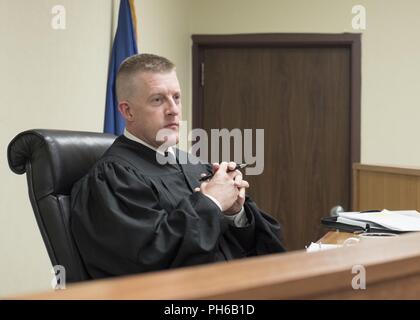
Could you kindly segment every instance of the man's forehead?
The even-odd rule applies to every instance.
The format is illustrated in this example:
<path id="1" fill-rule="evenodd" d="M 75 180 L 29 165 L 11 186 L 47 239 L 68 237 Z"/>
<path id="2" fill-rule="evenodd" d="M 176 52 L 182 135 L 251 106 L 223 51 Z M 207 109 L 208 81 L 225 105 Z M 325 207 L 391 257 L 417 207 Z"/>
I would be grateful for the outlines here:
<path id="1" fill-rule="evenodd" d="M 166 73 L 162 73 L 144 72 L 140 73 L 136 76 L 136 80 L 140 82 L 144 86 L 151 90 L 168 89 L 175 90 L 179 90 L 179 83 L 176 74 L 175 70 Z"/>

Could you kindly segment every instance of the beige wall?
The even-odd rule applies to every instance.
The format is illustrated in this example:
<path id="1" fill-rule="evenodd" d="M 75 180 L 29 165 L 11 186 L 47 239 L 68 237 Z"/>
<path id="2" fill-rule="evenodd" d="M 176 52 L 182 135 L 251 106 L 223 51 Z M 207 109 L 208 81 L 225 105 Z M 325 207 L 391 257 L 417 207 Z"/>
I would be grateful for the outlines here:
<path id="1" fill-rule="evenodd" d="M 110 0 L 11 0 L 0 0 L 0 147 L 3 151 L 0 162 L 0 296 L 49 289 L 51 279 L 51 266 L 28 199 L 25 176 L 17 176 L 9 170 L 6 157 L 7 144 L 18 133 L 29 128 L 57 128 L 73 130 L 102 131 L 106 83 L 112 31 L 112 18 L 118 9 L 119 2 Z M 186 106 L 189 102 L 189 91 L 190 55 L 188 29 L 188 0 L 137 0 L 136 4 L 139 27 L 139 48 L 141 52 L 159 53 L 172 59 L 177 65 L 178 75 L 184 90 Z M 66 10 L 66 30 L 53 30 L 50 25 L 52 16 L 51 9 L 56 4 L 62 4 Z M 188 117 L 188 107 L 184 108 L 184 116 Z"/>
<path id="2" fill-rule="evenodd" d="M 182 89 L 183 118 L 187 120 L 191 117 L 190 110 L 191 98 L 190 82 L 191 66 L 191 58 L 189 20 L 191 16 L 190 5 L 191 0 L 136 0 L 136 7 L 138 19 L 139 52 L 148 53 L 153 53 L 167 57 L 175 63 L 177 67 L 177 73 Z"/>
<path id="3" fill-rule="evenodd" d="M 102 127 L 106 80 L 111 34 L 112 0 L 60 0 L 67 10 L 67 30 L 53 31 L 50 26 L 52 6 L 58 1 L 46 0 L 0 0 L 0 147 L 3 152 L 0 161 L 0 296 L 49 288 L 51 276 L 49 260 L 37 228 L 28 199 L 25 177 L 12 174 L 8 169 L 5 153 L 6 147 L 11 138 L 20 131 L 31 128 L 53 128 L 100 131 Z M 330 33 L 351 32 L 351 6 L 362 3 L 367 8 L 367 30 L 363 31 L 362 50 L 362 161 L 410 165 L 420 165 L 420 149 L 415 147 L 420 129 L 416 122 L 420 117 L 420 79 L 417 75 L 420 68 L 420 38 L 417 33 L 420 28 L 420 1 L 372 0 L 367 1 L 323 0 L 137 0 L 139 51 L 156 53 L 169 57 L 177 64 L 178 73 L 183 90 L 184 119 L 191 120 L 191 34 L 282 32 L 311 32 Z"/>
<path id="4" fill-rule="evenodd" d="M 50 0 L 24 1 L 0 0 L 0 7 L 0 141 L 0 223 L 0 296 L 5 295 L 48 288 L 51 278 L 51 265 L 35 221 L 28 197 L 25 176 L 17 176 L 8 169 L 6 155 L 7 143 L 20 131 L 32 128 L 56 128 L 99 131 L 102 127 L 102 118 L 110 41 L 111 19 L 111 6 L 109 1 L 60 0 L 59 4 L 64 5 L 66 9 L 66 30 L 52 30 L 51 25 L 51 8 L 58 3 Z"/>

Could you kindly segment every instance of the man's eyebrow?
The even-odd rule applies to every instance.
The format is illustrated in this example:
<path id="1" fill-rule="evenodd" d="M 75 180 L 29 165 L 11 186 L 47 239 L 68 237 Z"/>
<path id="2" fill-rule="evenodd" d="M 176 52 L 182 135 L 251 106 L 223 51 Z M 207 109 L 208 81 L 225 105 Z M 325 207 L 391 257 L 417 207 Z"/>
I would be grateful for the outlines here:
<path id="1" fill-rule="evenodd" d="M 161 90 L 158 90 L 154 91 L 150 92 L 150 93 L 148 97 L 149 98 L 154 97 L 152 96 L 163 95 L 167 94 L 163 91 Z"/>
<path id="2" fill-rule="evenodd" d="M 151 97 L 157 95 L 175 94 L 179 94 L 180 96 L 181 92 L 182 91 L 178 90 L 173 91 L 173 92 L 169 90 L 169 91 L 161 89 L 156 89 L 156 91 L 152 91 L 149 95 L 149 97 Z"/>

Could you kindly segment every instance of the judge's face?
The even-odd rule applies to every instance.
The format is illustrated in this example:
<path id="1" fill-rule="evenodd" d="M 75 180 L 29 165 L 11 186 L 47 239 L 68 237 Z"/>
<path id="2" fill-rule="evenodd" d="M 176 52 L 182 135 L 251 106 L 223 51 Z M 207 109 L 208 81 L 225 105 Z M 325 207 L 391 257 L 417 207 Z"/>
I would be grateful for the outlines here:
<path id="1" fill-rule="evenodd" d="M 142 140 L 155 147 L 159 147 L 165 141 L 157 141 L 157 135 L 160 130 L 165 129 L 164 134 L 172 144 L 177 144 L 179 137 L 179 123 L 181 116 L 181 96 L 180 87 L 175 70 L 165 73 L 152 73 L 150 72 L 137 74 L 134 78 L 136 91 L 129 100 L 127 110 L 129 114 L 124 115 L 127 121 L 127 130 Z"/>

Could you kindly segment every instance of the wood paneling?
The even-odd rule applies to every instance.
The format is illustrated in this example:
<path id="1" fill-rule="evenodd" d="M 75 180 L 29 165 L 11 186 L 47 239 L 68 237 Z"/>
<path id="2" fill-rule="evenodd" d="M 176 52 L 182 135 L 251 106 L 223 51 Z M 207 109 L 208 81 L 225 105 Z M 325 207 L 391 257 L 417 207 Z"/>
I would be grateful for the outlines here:
<path id="1" fill-rule="evenodd" d="M 21 299 L 193 299 L 340 299 L 400 299 L 404 298 L 420 299 L 420 233 L 413 233 L 378 241 L 374 240 L 343 248 L 311 253 L 300 251 L 239 260 L 226 263 L 220 263 L 160 272 L 90 282 L 68 286 L 66 290 L 17 297 Z M 352 278 L 357 275 L 351 271 L 355 265 L 363 265 L 366 271 L 366 290 L 355 290 L 352 286 Z"/>
<path id="2" fill-rule="evenodd" d="M 353 210 L 357 211 L 379 209 L 397 210 L 414 209 L 420 211 L 420 168 L 410 167 L 404 167 L 377 165 L 353 164 L 353 179 L 354 193 L 353 202 Z"/>

